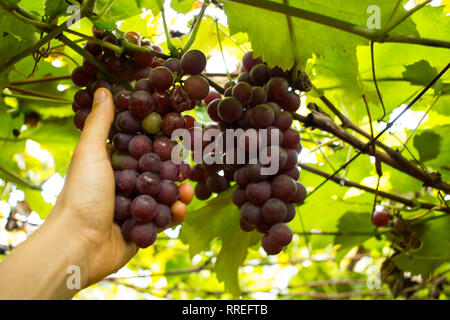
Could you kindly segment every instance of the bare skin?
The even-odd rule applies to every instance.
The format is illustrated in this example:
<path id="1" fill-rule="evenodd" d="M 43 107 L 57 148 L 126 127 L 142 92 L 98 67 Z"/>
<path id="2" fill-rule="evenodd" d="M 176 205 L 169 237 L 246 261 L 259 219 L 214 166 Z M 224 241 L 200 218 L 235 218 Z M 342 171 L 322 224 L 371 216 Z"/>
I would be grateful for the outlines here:
<path id="1" fill-rule="evenodd" d="M 115 272 L 127 263 L 137 253 L 137 246 L 123 240 L 119 227 L 113 223 L 114 207 L 114 177 L 105 142 L 114 118 L 113 100 L 110 91 L 100 88 L 95 94 L 92 112 L 87 119 L 77 147 L 74 151 L 67 175 L 64 187 L 45 223 L 0 263 L 0 299 L 71 299 L 80 289 L 71 289 L 67 285 L 67 280 L 70 275 L 69 266 L 79 266 L 81 273 L 81 289 L 99 281 L 108 275 Z"/>

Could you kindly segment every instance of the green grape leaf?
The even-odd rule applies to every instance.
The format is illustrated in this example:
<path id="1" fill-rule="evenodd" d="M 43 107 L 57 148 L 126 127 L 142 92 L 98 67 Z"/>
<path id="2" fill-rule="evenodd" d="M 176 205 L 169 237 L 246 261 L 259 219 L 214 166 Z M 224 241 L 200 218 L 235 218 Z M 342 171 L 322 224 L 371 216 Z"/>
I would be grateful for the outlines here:
<path id="1" fill-rule="evenodd" d="M 46 0 L 45 5 L 45 10 L 46 22 L 50 22 L 59 14 L 62 7 L 65 3 L 65 1 L 63 0 Z"/>
<path id="2" fill-rule="evenodd" d="M 226 290 L 236 295 L 240 293 L 238 277 L 238 271 L 239 267 L 246 258 L 248 247 L 255 245 L 262 236 L 254 232 L 247 233 L 241 230 L 239 222 L 239 210 L 235 207 L 231 201 L 231 197 L 232 189 L 229 189 L 206 203 L 200 208 L 189 213 L 183 225 L 181 232 L 181 237 L 182 241 L 188 244 L 191 257 L 200 252 L 209 249 L 209 244 L 214 238 L 219 237 L 222 241 L 222 247 L 216 261 L 215 270 L 218 280 L 224 282 Z"/>
<path id="3" fill-rule="evenodd" d="M 445 216 L 438 219 L 425 222 L 414 227 L 413 230 L 417 232 L 422 245 L 417 249 L 402 253 L 393 258 L 394 263 L 402 270 L 411 272 L 414 276 L 420 274 L 426 278 L 431 275 L 433 271 L 445 262 L 450 261 L 450 216 Z"/>
<path id="4" fill-rule="evenodd" d="M 118 34 L 123 34 L 123 32 L 119 29 L 115 23 L 108 21 L 106 21 L 102 19 L 97 19 L 99 20 L 94 20 L 93 23 L 95 27 L 102 31 L 112 32 L 115 31 L 120 33 Z"/>
<path id="5" fill-rule="evenodd" d="M 340 245 L 337 252 L 336 257 L 336 262 L 339 263 L 342 258 L 354 247 L 361 244 L 372 237 L 375 230 L 375 227 L 371 224 L 370 219 L 370 214 L 364 214 L 351 212 L 347 212 L 340 218 L 337 226 L 338 232 L 342 234 L 340 234 L 335 236 L 334 243 L 336 245 Z"/>
<path id="6" fill-rule="evenodd" d="M 193 5 L 196 0 L 172 0 L 171 3 L 171 7 L 178 12 L 184 14 L 188 13 L 192 8 Z"/>
<path id="7" fill-rule="evenodd" d="M 67 169 L 69 163 L 74 149 L 78 141 L 79 133 L 73 124 L 72 118 L 67 118 L 65 119 L 59 119 L 51 122 L 41 123 L 36 129 L 28 129 L 23 133 L 23 137 L 34 141 L 40 144 L 41 148 L 45 149 L 51 153 L 55 162 L 55 170 L 63 175 Z"/>
<path id="8" fill-rule="evenodd" d="M 437 158 L 440 152 L 442 137 L 438 134 L 432 131 L 424 131 L 420 134 L 414 136 L 414 142 L 413 140 L 414 147 L 419 151 L 420 158 L 423 162 Z"/>
<path id="9" fill-rule="evenodd" d="M 37 15 L 41 16 L 45 14 L 45 7 L 44 0 L 21 0 L 20 3 L 21 6 L 32 12 L 37 14 Z"/>
<path id="10" fill-rule="evenodd" d="M 115 0 L 114 2 L 108 11 L 102 18 L 104 20 L 113 23 L 129 18 L 142 13 L 143 9 L 147 9 L 151 10 L 154 15 L 158 14 L 160 10 L 160 6 L 157 0 Z M 107 4 L 108 0 L 97 0 L 97 10 L 98 10 Z"/>
<path id="11" fill-rule="evenodd" d="M 405 70 L 402 74 L 405 80 L 406 80 L 412 83 L 410 84 L 424 86 L 428 85 L 431 81 L 437 74 L 437 70 L 431 66 L 429 62 L 425 60 L 421 60 L 411 65 L 405 65 Z"/>

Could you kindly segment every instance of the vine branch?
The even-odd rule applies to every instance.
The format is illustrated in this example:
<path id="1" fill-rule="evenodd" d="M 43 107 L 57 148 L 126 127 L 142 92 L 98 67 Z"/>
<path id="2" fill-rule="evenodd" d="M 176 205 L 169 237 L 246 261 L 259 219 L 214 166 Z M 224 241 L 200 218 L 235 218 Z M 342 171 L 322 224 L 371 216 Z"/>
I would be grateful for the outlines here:
<path id="1" fill-rule="evenodd" d="M 371 30 L 367 28 L 314 12 L 274 2 L 261 0 L 222 0 L 225 2 L 233 2 L 268 10 L 284 14 L 327 26 L 357 35 L 372 41 L 379 42 L 389 42 L 406 43 L 437 47 L 450 48 L 450 41 L 437 39 L 421 38 L 414 38 L 410 36 L 385 34 L 380 39 L 380 32 L 376 30 Z"/>
<path id="2" fill-rule="evenodd" d="M 351 187 L 359 189 L 373 194 L 377 194 L 377 190 L 360 184 L 349 180 L 343 177 L 337 176 L 331 177 L 331 175 L 325 172 L 305 164 L 298 164 L 298 166 L 303 169 L 314 174 L 327 178 L 342 186 Z M 419 206 L 424 209 L 434 209 L 437 205 L 428 203 L 421 202 L 417 202 L 413 200 L 382 191 L 378 191 L 378 196 L 400 203 L 404 204 L 410 207 L 414 207 Z M 450 213 L 450 208 L 441 207 L 442 208 L 436 209 L 443 212 Z"/>

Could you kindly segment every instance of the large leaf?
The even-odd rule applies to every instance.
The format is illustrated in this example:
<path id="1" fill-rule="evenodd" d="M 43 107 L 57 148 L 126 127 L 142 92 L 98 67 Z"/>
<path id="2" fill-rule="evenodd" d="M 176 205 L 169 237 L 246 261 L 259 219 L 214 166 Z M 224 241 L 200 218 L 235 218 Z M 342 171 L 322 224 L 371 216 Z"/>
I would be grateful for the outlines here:
<path id="1" fill-rule="evenodd" d="M 370 220 L 370 213 L 362 214 L 352 212 L 348 212 L 340 218 L 338 224 L 337 229 L 340 234 L 335 237 L 334 244 L 339 245 L 338 251 L 336 256 L 336 260 L 339 264 L 339 262 L 353 247 L 361 244 L 365 241 L 372 237 L 371 233 L 374 233 L 375 229 Z"/>
<path id="2" fill-rule="evenodd" d="M 421 245 L 417 250 L 413 250 L 405 253 L 402 253 L 394 257 L 394 262 L 401 270 L 408 271 L 415 275 L 420 274 L 425 277 L 428 277 L 434 270 L 445 262 L 450 260 L 450 216 L 445 216 L 438 219 L 428 221 L 414 228 L 418 233 Z"/>
<path id="3" fill-rule="evenodd" d="M 421 161 L 426 161 L 434 159 L 439 155 L 441 144 L 442 139 L 440 135 L 432 131 L 425 131 L 418 135 L 414 135 L 414 147 L 418 150 L 420 157 Z"/>
<path id="4" fill-rule="evenodd" d="M 209 244 L 214 238 L 219 237 L 222 241 L 222 247 L 216 261 L 215 271 L 219 280 L 224 282 L 226 290 L 231 292 L 236 295 L 240 294 L 238 275 L 238 269 L 246 257 L 248 247 L 253 246 L 257 241 L 261 239 L 261 235 L 254 232 L 247 233 L 241 230 L 239 223 L 239 210 L 231 203 L 231 194 L 232 190 L 230 189 L 207 203 L 201 208 L 189 213 L 187 218 L 183 224 L 182 233 L 181 231 L 183 241 L 189 245 L 189 250 L 191 257 L 200 252 L 209 249 Z"/>

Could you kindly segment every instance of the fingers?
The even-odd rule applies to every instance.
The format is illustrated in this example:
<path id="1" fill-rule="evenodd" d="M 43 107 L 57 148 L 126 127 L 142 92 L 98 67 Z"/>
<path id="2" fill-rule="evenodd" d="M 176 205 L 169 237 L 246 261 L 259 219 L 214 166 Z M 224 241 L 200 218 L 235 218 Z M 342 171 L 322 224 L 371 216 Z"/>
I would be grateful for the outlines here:
<path id="1" fill-rule="evenodd" d="M 88 149 L 94 152 L 103 152 L 106 156 L 106 149 L 105 145 L 114 117 L 114 107 L 112 95 L 106 88 L 99 88 L 94 95 L 92 111 L 86 120 L 81 136 L 80 135 L 79 147 L 84 150 Z"/>

